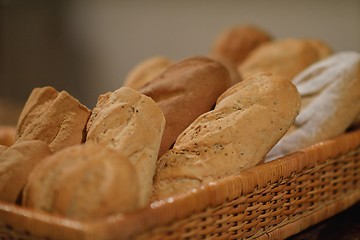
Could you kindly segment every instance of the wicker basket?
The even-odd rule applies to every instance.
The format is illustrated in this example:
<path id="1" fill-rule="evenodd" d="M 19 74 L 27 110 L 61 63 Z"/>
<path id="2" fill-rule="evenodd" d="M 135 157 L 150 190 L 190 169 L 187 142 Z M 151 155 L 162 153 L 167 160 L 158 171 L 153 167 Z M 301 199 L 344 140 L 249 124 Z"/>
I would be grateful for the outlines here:
<path id="1" fill-rule="evenodd" d="M 0 239 L 181 239 L 283 239 L 323 220 L 355 204 L 360 198 L 360 129 L 343 135 L 333 140 L 316 144 L 304 150 L 245 171 L 236 176 L 229 177 L 217 183 L 178 197 L 156 202 L 147 208 L 134 213 L 124 215 L 120 214 L 96 221 L 80 222 L 38 212 L 7 203 L 0 203 Z"/>

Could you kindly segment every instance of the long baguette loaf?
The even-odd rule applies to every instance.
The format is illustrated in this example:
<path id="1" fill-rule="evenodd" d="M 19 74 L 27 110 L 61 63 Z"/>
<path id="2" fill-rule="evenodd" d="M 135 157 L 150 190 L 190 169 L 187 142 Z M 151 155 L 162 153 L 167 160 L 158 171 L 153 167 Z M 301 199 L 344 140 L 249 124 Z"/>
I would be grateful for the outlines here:
<path id="1" fill-rule="evenodd" d="M 268 152 L 285 133 L 292 124 L 300 109 L 301 100 L 298 92 L 291 82 L 270 74 L 261 73 L 253 76 L 235 85 L 219 97 L 215 109 L 200 116 L 179 136 L 173 148 L 160 158 L 154 180 L 154 199 L 161 199 L 181 193 L 226 176 L 238 173 L 242 170 L 249 168 L 258 164 Z"/>
<path id="2" fill-rule="evenodd" d="M 200 115 L 212 109 L 219 95 L 223 93 L 231 84 L 229 73 L 223 65 L 216 61 L 206 57 L 193 57 L 181 61 L 174 64 L 169 67 L 148 85 L 140 90 L 141 93 L 150 97 L 157 103 L 164 114 L 166 121 L 164 133 L 159 152 L 159 157 L 164 153 L 171 148 L 179 134 L 195 120 Z"/>
<path id="3" fill-rule="evenodd" d="M 147 206 L 152 192 L 152 180 L 155 173 L 155 168 L 160 144 L 165 125 L 165 119 L 160 109 L 151 98 L 141 94 L 139 92 L 128 87 L 121 87 L 120 89 L 100 96 L 87 125 L 87 136 L 86 143 L 94 142 L 103 145 L 120 153 L 132 163 L 136 171 L 140 187 L 140 206 Z"/>

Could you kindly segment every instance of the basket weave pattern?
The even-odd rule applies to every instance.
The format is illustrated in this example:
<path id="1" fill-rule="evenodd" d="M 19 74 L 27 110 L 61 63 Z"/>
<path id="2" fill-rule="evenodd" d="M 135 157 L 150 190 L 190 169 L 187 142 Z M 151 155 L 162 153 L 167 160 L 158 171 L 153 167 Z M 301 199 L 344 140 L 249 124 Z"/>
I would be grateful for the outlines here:
<path id="1" fill-rule="evenodd" d="M 231 239 L 256 238 L 274 230 L 291 222 L 294 222 L 346 196 L 356 191 L 359 196 L 360 182 L 360 149 L 357 149 L 344 155 L 330 159 L 320 165 L 310 168 L 298 173 L 294 172 L 290 176 L 275 183 L 269 184 L 263 188 L 255 189 L 253 193 L 244 195 L 216 207 L 209 208 L 202 212 L 166 227 L 160 228 L 145 234 L 139 237 L 141 239 L 179 239 L 180 236 L 185 239 Z"/>
<path id="2" fill-rule="evenodd" d="M 228 177 L 217 182 L 185 194 L 154 203 L 150 206 L 137 212 L 124 215 L 121 214 L 94 221 L 84 222 L 74 221 L 0 202 L 0 239 L 28 239 L 32 240 L 57 239 L 102 239 L 106 240 L 115 239 L 258 239 L 283 239 L 346 209 L 360 200 L 360 129 L 326 142 L 316 144 L 304 150 L 290 155 L 269 163 L 260 165 L 234 176 Z"/>

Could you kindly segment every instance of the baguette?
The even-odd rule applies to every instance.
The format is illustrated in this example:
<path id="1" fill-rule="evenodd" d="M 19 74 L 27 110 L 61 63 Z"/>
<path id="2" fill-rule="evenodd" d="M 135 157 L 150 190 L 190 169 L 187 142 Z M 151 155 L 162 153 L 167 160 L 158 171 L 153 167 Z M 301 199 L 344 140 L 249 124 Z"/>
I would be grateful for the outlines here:
<path id="1" fill-rule="evenodd" d="M 154 199 L 159 200 L 182 193 L 227 176 L 236 174 L 243 170 L 257 165 L 284 134 L 293 122 L 300 109 L 301 100 L 298 92 L 292 83 L 284 79 L 271 74 L 261 73 L 253 76 L 235 85 L 220 96 L 217 102 L 215 109 L 200 116 L 179 136 L 173 148 L 161 157 L 158 162 L 157 170 L 154 180 Z"/>
<path id="2" fill-rule="evenodd" d="M 159 157 L 164 153 L 171 148 L 179 134 L 195 120 L 200 115 L 212 109 L 219 95 L 223 93 L 231 84 L 229 73 L 223 65 L 216 61 L 206 57 L 193 57 L 181 61 L 174 64 L 169 67 L 150 84 L 140 90 L 141 93 L 152 98 L 158 105 L 165 116 L 166 122 L 164 133 L 160 147 L 159 153 Z"/>
<path id="3" fill-rule="evenodd" d="M 140 206 L 143 207 L 148 204 L 152 193 L 152 180 L 155 173 L 155 168 L 160 144 L 165 125 L 165 119 L 160 109 L 151 98 L 141 94 L 139 92 L 128 87 L 121 87 L 120 89 L 100 96 L 97 103 L 87 124 L 87 134 L 86 143 L 97 143 L 120 153 L 125 157 L 133 164 L 140 186 Z"/>

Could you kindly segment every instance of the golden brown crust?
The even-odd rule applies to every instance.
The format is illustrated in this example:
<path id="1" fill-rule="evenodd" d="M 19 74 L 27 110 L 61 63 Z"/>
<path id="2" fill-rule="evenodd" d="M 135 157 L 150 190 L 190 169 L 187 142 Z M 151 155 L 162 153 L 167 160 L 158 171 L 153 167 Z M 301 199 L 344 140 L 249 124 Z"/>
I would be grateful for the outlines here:
<path id="1" fill-rule="evenodd" d="M 13 145 L 15 143 L 16 127 L 10 126 L 0 126 L 0 145 L 9 146 Z"/>
<path id="2" fill-rule="evenodd" d="M 135 66 L 131 70 L 126 77 L 124 82 L 124 86 L 130 87 L 136 90 L 140 89 L 149 83 L 158 75 L 173 63 L 173 61 L 165 57 L 161 56 L 155 56 L 150 58 L 149 58 L 142 61 Z"/>
<path id="3" fill-rule="evenodd" d="M 242 25 L 240 26 L 235 26 L 226 30 L 219 35 L 214 44 L 211 51 L 211 56 L 218 56 L 226 59 L 231 62 L 235 65 L 239 65 L 247 58 L 248 54 L 262 44 L 273 40 L 269 33 L 266 32 L 258 27 L 249 25 Z"/>
<path id="4" fill-rule="evenodd" d="M 238 68 L 241 75 L 246 78 L 257 72 L 269 72 L 281 76 L 290 81 L 299 73 L 307 67 L 330 54 L 330 50 L 328 51 L 325 49 L 330 49 L 326 44 L 316 40 L 302 39 L 293 39 L 289 38 L 270 42 L 263 44 L 251 53 L 249 56 Z"/>
<path id="5" fill-rule="evenodd" d="M 150 84 L 139 91 L 152 98 L 157 103 L 164 114 L 166 121 L 165 129 L 159 152 L 159 157 L 164 153 L 171 148 L 179 134 L 192 122 L 200 115 L 205 112 L 211 110 L 215 103 L 218 96 L 226 90 L 231 83 L 230 77 L 228 72 L 224 66 L 218 62 L 209 58 L 203 57 L 193 57 L 181 61 L 170 66 Z"/>
<path id="6" fill-rule="evenodd" d="M 73 146 L 63 149 L 48 157 L 40 164 L 36 167 L 29 177 L 29 180 L 25 187 L 23 197 L 23 205 L 31 208 L 56 214 L 74 219 L 85 220 L 90 220 L 107 216 L 113 214 L 132 211 L 138 208 L 138 194 L 139 188 L 134 169 L 127 159 L 119 153 L 97 144 L 86 143 Z"/>
<path id="7" fill-rule="evenodd" d="M 12 146 L 2 151 L 2 153 L 0 149 L 0 200 L 15 203 L 15 202 L 24 186 L 30 173 L 36 165 L 40 163 L 45 157 L 51 154 L 51 151 L 47 144 L 43 142 L 38 140 L 33 141 L 26 141 L 12 145 Z"/>
<path id="8" fill-rule="evenodd" d="M 258 164 L 276 143 L 282 137 L 293 122 L 299 111 L 301 102 L 299 94 L 292 83 L 279 77 L 269 74 L 257 74 L 235 85 L 220 96 L 215 109 L 200 116 L 179 136 L 173 148 L 161 157 L 158 162 L 157 172 L 154 179 L 155 199 L 161 199 L 185 192 L 223 177 L 234 174 Z"/>
<path id="9" fill-rule="evenodd" d="M 91 111 L 83 105 L 77 100 L 64 91 L 58 93 L 53 87 L 44 87 L 42 88 L 35 88 L 30 95 L 18 120 L 16 137 L 17 141 L 40 140 L 48 143 L 52 151 L 57 151 L 63 148 L 83 142 L 85 135 L 85 127 Z"/>
<path id="10" fill-rule="evenodd" d="M 109 93 L 100 96 L 87 125 L 87 137 L 86 142 L 96 142 L 119 152 L 131 162 L 135 168 L 139 183 L 141 187 L 140 192 L 140 205 L 143 206 L 147 205 L 152 192 L 152 180 L 155 173 L 155 167 L 160 144 L 165 125 L 165 119 L 160 109 L 151 98 L 141 94 L 139 92 L 128 87 L 123 87 L 113 92 Z"/>

